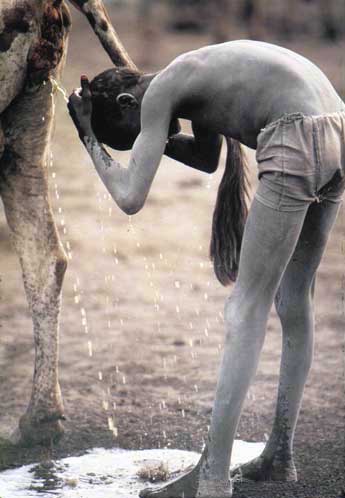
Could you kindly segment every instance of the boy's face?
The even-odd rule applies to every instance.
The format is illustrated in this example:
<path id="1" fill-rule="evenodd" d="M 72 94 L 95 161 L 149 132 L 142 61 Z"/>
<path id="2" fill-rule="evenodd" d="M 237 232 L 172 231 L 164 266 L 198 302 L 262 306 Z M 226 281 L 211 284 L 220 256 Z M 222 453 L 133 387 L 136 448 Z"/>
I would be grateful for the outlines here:
<path id="1" fill-rule="evenodd" d="M 98 140 L 116 150 L 130 150 L 140 132 L 140 107 L 136 109 L 130 109 L 122 110 L 121 113 L 117 113 L 107 112 L 107 109 L 103 109 L 103 113 L 99 112 L 96 102 L 93 106 L 92 118 L 91 119 L 92 128 Z"/>
<path id="2" fill-rule="evenodd" d="M 102 143 L 116 150 L 131 150 L 135 141 L 141 130 L 140 111 L 140 103 L 137 109 L 126 109 L 121 111 L 121 115 L 118 114 L 114 115 L 110 112 L 106 113 L 106 109 L 103 116 L 98 112 L 97 107 L 93 106 L 93 111 L 91 120 L 92 128 L 98 140 Z M 180 132 L 180 125 L 178 119 L 173 119 L 170 124 L 169 137 Z"/>

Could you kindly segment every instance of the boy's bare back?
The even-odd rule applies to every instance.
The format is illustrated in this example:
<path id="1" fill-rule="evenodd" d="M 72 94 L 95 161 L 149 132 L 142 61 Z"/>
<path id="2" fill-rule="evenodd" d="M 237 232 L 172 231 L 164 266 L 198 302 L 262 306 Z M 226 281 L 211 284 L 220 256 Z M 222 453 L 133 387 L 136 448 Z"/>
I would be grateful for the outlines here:
<path id="1" fill-rule="evenodd" d="M 267 43 L 247 40 L 240 40 L 206 47 L 181 55 L 158 74 L 151 84 L 143 101 L 143 106 L 150 105 L 151 99 L 158 112 L 157 99 L 164 99 L 175 116 L 187 118 L 197 125 L 220 134 L 230 136 L 255 149 L 257 135 L 264 126 L 287 113 L 301 112 L 308 115 L 336 112 L 344 108 L 341 100 L 330 82 L 320 69 L 307 59 L 287 49 Z"/>

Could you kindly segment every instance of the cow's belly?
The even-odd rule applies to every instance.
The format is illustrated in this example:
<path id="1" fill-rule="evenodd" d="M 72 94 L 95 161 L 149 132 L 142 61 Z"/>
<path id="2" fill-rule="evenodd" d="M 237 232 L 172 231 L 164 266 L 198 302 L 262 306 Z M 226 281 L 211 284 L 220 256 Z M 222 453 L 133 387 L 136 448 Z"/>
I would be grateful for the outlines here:
<path id="1" fill-rule="evenodd" d="M 24 34 L 19 34 L 12 44 L 11 48 L 5 52 L 0 52 L 0 114 L 6 109 L 13 99 L 19 94 L 23 87 L 26 78 L 27 62 L 27 57 L 32 41 L 32 37 Z"/>
<path id="2" fill-rule="evenodd" d="M 37 28 L 34 22 L 34 9 L 32 6 L 32 0 L 28 1 L 6 0 L 1 0 L 0 11 L 0 115 L 21 90 L 24 84 L 27 68 L 27 59 L 29 50 L 37 34 Z"/>
<path id="3" fill-rule="evenodd" d="M 55 6 L 53 0 L 42 2 L 35 0 L 0 0 L 0 115 L 21 91 L 27 77 L 30 84 L 39 85 L 55 73 L 59 66 L 66 48 L 66 40 L 70 24 L 69 12 L 64 2 Z"/>

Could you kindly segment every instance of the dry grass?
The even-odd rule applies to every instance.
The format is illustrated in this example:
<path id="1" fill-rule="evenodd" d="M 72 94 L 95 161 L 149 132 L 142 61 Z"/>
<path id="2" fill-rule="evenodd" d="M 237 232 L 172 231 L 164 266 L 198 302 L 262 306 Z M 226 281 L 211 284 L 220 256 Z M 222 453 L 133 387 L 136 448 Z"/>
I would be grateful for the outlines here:
<path id="1" fill-rule="evenodd" d="M 79 482 L 78 479 L 79 478 L 66 478 L 64 482 L 65 482 L 65 485 L 70 487 L 71 488 L 75 488 L 77 487 Z"/>
<path id="2" fill-rule="evenodd" d="M 140 479 L 154 483 L 160 482 L 165 481 L 169 480 L 170 474 L 167 464 L 164 462 L 147 462 L 138 470 L 137 475 Z"/>

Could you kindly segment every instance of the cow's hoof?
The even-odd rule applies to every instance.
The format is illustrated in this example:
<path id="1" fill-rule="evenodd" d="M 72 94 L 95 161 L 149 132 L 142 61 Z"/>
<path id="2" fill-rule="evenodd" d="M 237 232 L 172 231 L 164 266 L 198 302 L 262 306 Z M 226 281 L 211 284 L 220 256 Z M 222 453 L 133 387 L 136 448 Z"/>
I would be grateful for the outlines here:
<path id="1" fill-rule="evenodd" d="M 50 446 L 54 444 L 57 444 L 63 435 L 64 430 L 62 422 L 65 418 L 62 412 L 58 411 L 47 414 L 41 414 L 34 416 L 28 412 L 22 416 L 19 422 L 19 427 L 11 437 L 11 442 L 18 445 L 25 446 L 34 446 L 39 445 Z"/>
<path id="2" fill-rule="evenodd" d="M 280 481 L 284 482 L 297 481 L 297 471 L 292 457 L 283 461 L 266 457 L 262 455 L 257 458 L 245 464 L 235 467 L 231 472 L 231 478 L 246 479 L 256 481 Z"/>

